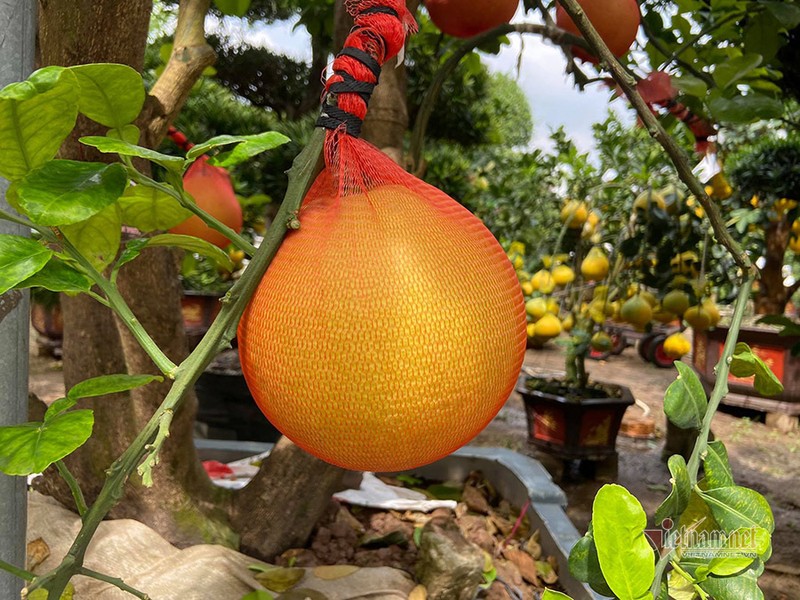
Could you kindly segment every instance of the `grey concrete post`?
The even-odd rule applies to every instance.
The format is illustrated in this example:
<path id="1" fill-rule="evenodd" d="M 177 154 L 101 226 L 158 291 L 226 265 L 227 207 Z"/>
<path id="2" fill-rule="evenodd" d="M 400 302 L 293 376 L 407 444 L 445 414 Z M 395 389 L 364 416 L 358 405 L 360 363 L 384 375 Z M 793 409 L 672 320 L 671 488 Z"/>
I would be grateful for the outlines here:
<path id="1" fill-rule="evenodd" d="M 29 303 L 27 293 L 12 291 L 0 296 L 0 425 L 17 424 L 27 421 L 28 378 Z M 37 2 L 33 0 L 0 0 L 0 87 L 26 78 L 32 70 L 34 62 L 36 13 Z M 24 477 L 11 477 L 0 473 L 0 559 L 19 567 L 25 567 L 26 547 L 26 495 L 27 483 Z M 18 597 L 24 581 L 0 570 L 0 598 L 10 600 Z M 0 233 L 30 234 L 19 226 L 0 220 Z M 9 211 L 4 195 L 8 183 L 0 177 L 0 207 Z"/>

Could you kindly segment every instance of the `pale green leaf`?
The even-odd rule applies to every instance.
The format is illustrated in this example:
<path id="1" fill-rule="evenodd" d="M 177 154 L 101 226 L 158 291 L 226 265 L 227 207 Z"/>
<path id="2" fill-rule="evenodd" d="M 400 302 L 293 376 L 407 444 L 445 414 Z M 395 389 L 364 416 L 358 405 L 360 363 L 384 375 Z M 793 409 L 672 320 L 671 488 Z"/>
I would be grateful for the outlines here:
<path id="1" fill-rule="evenodd" d="M 736 345 L 730 366 L 730 373 L 737 377 L 744 378 L 755 376 L 754 381 L 754 387 L 760 393 L 766 396 L 773 396 L 781 393 L 784 389 L 783 385 L 762 359 L 755 354 L 747 344 L 741 342 Z"/>
<path id="2" fill-rule="evenodd" d="M 78 293 L 90 291 L 93 282 L 84 274 L 57 258 L 51 258 L 42 269 L 16 286 L 18 288 L 40 287 L 55 292 Z"/>
<path id="3" fill-rule="evenodd" d="M 774 529 L 774 519 L 772 511 L 766 499 L 756 491 L 748 488 L 737 486 L 717 488 L 697 492 L 707 504 L 716 521 L 727 533 L 740 528 L 760 527 L 771 533 Z"/>
<path id="4" fill-rule="evenodd" d="M 50 419 L 47 423 L 35 422 L 12 426 L 0 427 L 0 470 L 8 475 L 16 475 L 25 476 L 41 472 L 54 462 L 63 458 L 82 445 L 91 435 L 94 421 L 92 411 L 88 410 L 76 410 L 59 414 Z"/>
<path id="5" fill-rule="evenodd" d="M 90 262 L 97 270 L 102 272 L 115 258 L 121 241 L 121 221 L 117 204 L 113 204 L 87 220 L 73 225 L 64 226 L 60 228 L 62 232 L 67 238 Z"/>
<path id="6" fill-rule="evenodd" d="M 142 108 L 145 98 L 145 90 L 141 75 L 134 69 L 126 65 L 118 64 L 97 63 L 70 67 L 76 77 L 80 88 L 79 111 L 91 119 L 107 127 L 119 129 L 135 120 Z"/>
<path id="7" fill-rule="evenodd" d="M 688 506 L 691 493 L 691 483 L 687 468 L 686 463 L 683 457 L 679 455 L 672 455 L 668 461 L 668 467 L 671 474 L 672 491 L 656 511 L 654 519 L 656 525 L 660 525 L 666 518 L 678 519 Z"/>
<path id="8" fill-rule="evenodd" d="M 25 237 L 10 235 L 0 235 L 0 295 L 15 287 L 44 268 L 52 256 L 52 252 L 40 243 Z"/>
<path id="9" fill-rule="evenodd" d="M 234 265 L 228 254 L 216 246 L 204 240 L 191 236 L 175 234 L 161 234 L 148 239 L 147 246 L 167 246 L 176 247 L 205 256 L 229 271 L 233 270 Z"/>
<path id="10" fill-rule="evenodd" d="M 259 134 L 242 136 L 224 135 L 215 137 L 201 144 L 194 146 L 187 154 L 187 159 L 193 159 L 215 148 L 235 144 L 234 148 L 211 158 L 210 163 L 217 166 L 226 167 L 234 166 L 256 155 L 280 146 L 290 141 L 288 137 L 276 132 L 267 132 Z"/>
<path id="11" fill-rule="evenodd" d="M 73 74 L 61 67 L 47 67 L 32 74 L 27 81 L 12 84 L 0 91 L 0 175 L 12 181 L 20 179 L 55 156 L 62 143 L 74 127 L 78 113 L 77 102 L 77 83 Z"/>
<path id="12" fill-rule="evenodd" d="M 570 596 L 560 592 L 548 589 L 545 590 L 541 597 L 541 600 L 573 600 Z"/>
<path id="13" fill-rule="evenodd" d="M 707 409 L 707 398 L 701 382 L 691 367 L 680 361 L 676 361 L 675 365 L 679 373 L 678 377 L 667 389 L 664 400 L 664 411 L 671 422 L 682 429 L 700 428 Z"/>
<path id="14" fill-rule="evenodd" d="M 157 230 L 167 230 L 183 222 L 192 215 L 191 211 L 184 209 L 175 198 L 156 189 L 141 185 L 129 187 L 119 201 L 122 223 L 134 227 L 145 233 Z"/>
<path id="15" fill-rule="evenodd" d="M 681 75 L 683 76 L 671 78 L 671 83 L 679 90 L 686 94 L 700 98 L 704 98 L 707 93 L 708 89 L 706 82 L 699 78 L 688 75 Z"/>
<path id="16" fill-rule="evenodd" d="M 153 375 L 144 375 L 112 374 L 88 379 L 77 384 L 69 390 L 67 397 L 76 400 L 83 398 L 87 398 L 100 396 L 127 391 L 146 385 L 155 381 L 162 382 L 164 377 Z"/>
<path id="17" fill-rule="evenodd" d="M 80 138 L 80 142 L 86 145 L 97 148 L 100 152 L 107 153 L 114 153 L 123 156 L 143 158 L 159 165 L 170 171 L 179 172 L 183 170 L 184 160 L 180 157 L 167 155 L 141 146 L 135 145 L 123 140 L 110 137 L 96 136 L 87 136 Z"/>
<path id="18" fill-rule="evenodd" d="M 704 464 L 705 480 L 709 489 L 732 486 L 735 484 L 728 458 L 727 451 L 724 445 L 721 441 L 713 441 L 708 444 L 706 455 L 704 458 Z"/>
<path id="19" fill-rule="evenodd" d="M 52 160 L 41 167 L 27 174 L 17 187 L 17 201 L 25 213 L 36 223 L 49 226 L 69 225 L 86 220 L 117 201 L 124 191 L 127 181 L 127 177 L 124 167 L 118 164 L 92 163 L 68 160 Z"/>
<path id="20" fill-rule="evenodd" d="M 592 522 L 594 539 L 599 562 L 604 576 L 610 588 L 620 600 L 638 600 L 647 596 L 655 576 L 655 559 L 654 552 L 644 533 L 647 523 L 647 517 L 639 501 L 623 487 L 618 485 L 605 485 L 598 491 L 593 504 Z"/>
<path id="21" fill-rule="evenodd" d="M 704 591 L 712 596 L 714 600 L 764 600 L 764 596 L 758 585 L 758 578 L 752 569 L 749 569 L 736 577 L 709 577 L 699 584 Z"/>

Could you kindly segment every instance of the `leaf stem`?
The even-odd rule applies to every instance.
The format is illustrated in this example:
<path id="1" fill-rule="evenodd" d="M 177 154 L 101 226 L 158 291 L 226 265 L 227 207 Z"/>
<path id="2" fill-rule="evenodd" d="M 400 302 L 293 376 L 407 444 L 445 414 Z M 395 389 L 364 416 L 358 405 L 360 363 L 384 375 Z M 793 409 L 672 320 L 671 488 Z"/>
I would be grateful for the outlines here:
<path id="1" fill-rule="evenodd" d="M 132 167 L 128 167 L 128 175 L 136 183 L 153 188 L 176 199 L 182 206 L 197 216 L 208 226 L 228 238 L 235 247 L 243 251 L 251 258 L 255 253 L 257 248 L 234 230 L 200 208 L 192 199 L 188 198 L 182 187 L 175 187 L 162 184 L 145 175 L 140 173 Z"/>
<path id="2" fill-rule="evenodd" d="M 127 327 L 143 349 L 163 374 L 169 378 L 174 379 L 177 367 L 163 352 L 147 332 L 132 311 L 116 287 L 100 273 L 93 266 L 72 244 L 66 237 L 62 235 L 59 242 L 67 253 L 80 265 L 88 276 L 92 279 L 105 295 L 107 304 L 117 315 Z"/>
<path id="3" fill-rule="evenodd" d="M 0 559 L 0 569 L 9 573 L 23 580 L 28 581 L 32 581 L 36 576 L 32 573 L 24 569 L 15 566 Z"/>
<path id="4" fill-rule="evenodd" d="M 82 520 L 87 510 L 88 511 L 85 499 L 79 484 L 63 460 L 58 460 L 55 464 L 59 473 L 69 487 L 75 501 L 76 507 Z"/>
<path id="5" fill-rule="evenodd" d="M 134 588 L 125 583 L 122 579 L 104 574 L 81 566 L 76 573 L 82 575 L 101 581 L 111 584 L 119 589 L 132 595 L 142 600 L 152 600 L 149 595 Z"/>
<path id="6" fill-rule="evenodd" d="M 659 596 L 661 585 L 667 567 L 670 563 L 676 551 L 673 549 L 666 554 L 660 557 L 655 568 L 655 575 L 651 591 L 653 598 L 658 598 Z"/>
<path id="7" fill-rule="evenodd" d="M 59 242 L 58 238 L 55 235 L 52 230 L 47 227 L 38 225 L 30 221 L 17 216 L 12 213 L 2 210 L 0 210 L 0 219 L 1 219 L 35 230 L 42 235 L 42 237 L 53 243 Z"/>
<path id="8" fill-rule="evenodd" d="M 741 287 L 735 304 L 734 311 L 721 357 L 715 369 L 716 382 L 709 401 L 700 431 L 687 467 L 692 487 L 697 484 L 700 462 L 706 453 L 713 417 L 717 410 L 722 399 L 728 392 L 728 376 L 730 369 L 730 364 L 734 353 L 754 278 L 750 276 Z"/>
<path id="9" fill-rule="evenodd" d="M 323 147 L 326 131 L 317 128 L 305 150 L 297 157 L 289 174 L 289 184 L 285 198 L 263 242 L 242 276 L 230 291 L 220 313 L 200 343 L 176 371 L 174 383 L 160 406 L 131 444 L 107 471 L 107 478 L 96 500 L 85 515 L 82 526 L 71 547 L 58 567 L 33 581 L 29 589 L 44 588 L 50 592 L 50 596 L 58 598 L 73 575 L 80 573 L 88 546 L 100 523 L 122 496 L 124 484 L 148 452 L 147 447 L 156 438 L 165 413 L 176 410 L 181 405 L 185 392 L 194 385 L 195 381 L 217 353 L 219 348 L 230 341 L 235 333 L 235 327 L 278 249 L 288 230 L 288 222 L 293 219 L 314 179 L 323 166 Z"/>

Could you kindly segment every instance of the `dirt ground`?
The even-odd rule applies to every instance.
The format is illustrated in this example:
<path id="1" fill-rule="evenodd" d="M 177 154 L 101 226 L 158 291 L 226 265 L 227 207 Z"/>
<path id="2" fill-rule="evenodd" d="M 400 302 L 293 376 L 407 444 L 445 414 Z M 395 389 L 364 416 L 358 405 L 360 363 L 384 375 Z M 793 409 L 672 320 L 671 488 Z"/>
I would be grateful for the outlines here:
<path id="1" fill-rule="evenodd" d="M 754 419 L 719 413 L 715 418 L 713 428 L 714 436 L 726 444 L 737 483 L 755 489 L 766 496 L 774 512 L 776 527 L 773 539 L 773 555 L 760 582 L 767 600 L 800 600 L 800 433 L 781 433 Z M 641 360 L 633 347 L 628 349 L 621 355 L 602 362 L 587 361 L 592 379 L 629 386 L 636 398 L 648 406 L 657 423 L 656 440 L 636 440 L 620 436 L 618 441 L 619 467 L 617 482 L 630 490 L 641 502 L 648 514 L 653 514 L 669 490 L 669 473 L 660 459 L 666 422 L 662 407 L 663 393 L 676 376 L 672 369 L 660 369 Z M 474 440 L 475 444 L 507 447 L 538 458 L 547 466 L 553 466 L 553 460 L 541 455 L 527 444 L 527 425 L 521 398 L 515 393 L 496 419 Z M 602 484 L 571 473 L 559 482 L 569 498 L 568 514 L 580 531 L 588 526 L 594 495 Z M 52 359 L 34 356 L 32 351 L 31 361 L 30 390 L 42 399 L 52 401 L 64 394 L 60 363 Z M 538 374 L 560 374 L 563 370 L 563 360 L 560 348 L 550 345 L 542 350 L 527 352 L 526 368 Z M 635 406 L 628 410 L 639 414 L 642 410 Z"/>

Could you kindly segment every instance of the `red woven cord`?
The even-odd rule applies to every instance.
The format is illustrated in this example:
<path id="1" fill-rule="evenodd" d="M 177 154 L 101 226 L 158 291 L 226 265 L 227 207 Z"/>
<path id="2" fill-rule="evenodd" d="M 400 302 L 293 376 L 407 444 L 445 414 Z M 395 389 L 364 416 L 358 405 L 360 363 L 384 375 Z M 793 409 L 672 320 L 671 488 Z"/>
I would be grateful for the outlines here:
<path id="1" fill-rule="evenodd" d="M 167 135 L 179 148 L 185 152 L 188 152 L 195 145 L 189 141 L 187 137 L 173 126 L 169 126 Z"/>
<path id="2" fill-rule="evenodd" d="M 408 33 L 416 31 L 417 27 L 413 15 L 408 11 L 404 0 L 349 0 L 346 4 L 348 11 L 354 16 L 355 26 L 345 42 L 344 47 L 364 51 L 375 59 L 381 66 L 400 52 L 404 45 Z M 326 91 L 334 84 L 345 81 L 341 73 L 347 73 L 357 81 L 376 85 L 378 79 L 368 67 L 358 60 L 349 56 L 338 55 L 334 61 L 333 66 L 334 74 L 326 81 Z M 337 97 L 337 104 L 339 108 L 362 120 L 366 117 L 368 103 L 357 93 L 339 93 Z M 398 16 L 379 12 L 367 12 L 371 9 L 383 7 L 393 10 Z"/>

